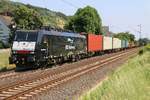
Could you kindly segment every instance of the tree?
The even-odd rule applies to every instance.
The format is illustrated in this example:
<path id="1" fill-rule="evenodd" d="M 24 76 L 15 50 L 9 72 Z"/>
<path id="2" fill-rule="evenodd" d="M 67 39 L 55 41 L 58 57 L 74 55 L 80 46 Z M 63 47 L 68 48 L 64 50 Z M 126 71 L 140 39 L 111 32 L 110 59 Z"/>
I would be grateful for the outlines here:
<path id="1" fill-rule="evenodd" d="M 43 25 L 42 21 L 42 18 L 40 16 L 36 11 L 31 9 L 24 6 L 20 6 L 14 10 L 14 15 L 13 13 L 14 17 L 14 20 L 17 25 L 18 28 L 23 29 L 30 29 L 28 30 L 33 29 L 39 28 Z"/>
<path id="2" fill-rule="evenodd" d="M 82 32 L 91 33 L 98 34 L 102 34 L 102 26 L 101 19 L 98 13 L 95 8 L 93 8 L 89 6 L 86 7 L 82 9 L 81 8 L 77 10 L 77 11 L 74 16 L 70 17 L 70 19 L 68 23 L 66 24 L 64 28 L 67 29 L 72 30 L 76 32 Z"/>
<path id="3" fill-rule="evenodd" d="M 138 42 L 140 46 L 147 45 L 149 42 L 150 44 L 150 40 L 147 38 L 142 38 L 138 40 Z"/>
<path id="4" fill-rule="evenodd" d="M 134 42 L 135 40 L 135 36 L 132 34 L 128 32 L 123 32 L 116 34 L 113 36 L 122 40 L 128 40 L 130 42 Z"/>

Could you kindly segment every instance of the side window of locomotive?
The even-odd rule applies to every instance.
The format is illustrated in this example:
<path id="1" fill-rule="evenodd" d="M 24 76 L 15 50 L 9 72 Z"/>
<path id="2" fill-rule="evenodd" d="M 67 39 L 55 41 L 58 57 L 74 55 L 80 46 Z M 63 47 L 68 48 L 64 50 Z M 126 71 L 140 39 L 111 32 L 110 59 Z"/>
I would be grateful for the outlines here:
<path id="1" fill-rule="evenodd" d="M 61 47 L 62 43 L 60 39 L 62 38 L 60 37 L 59 39 L 59 36 L 52 36 L 52 38 L 53 45 L 52 46 L 54 55 L 55 54 L 59 53 L 60 49 L 61 51 L 62 45 Z"/>
<path id="2" fill-rule="evenodd" d="M 60 38 L 61 45 L 64 45 L 66 42 L 66 37 L 63 36 L 61 37 Z"/>
<path id="3" fill-rule="evenodd" d="M 60 46 L 64 45 L 65 41 L 65 37 L 61 36 L 54 36 L 53 39 L 54 42 L 55 40 L 55 44 L 59 46 Z"/>

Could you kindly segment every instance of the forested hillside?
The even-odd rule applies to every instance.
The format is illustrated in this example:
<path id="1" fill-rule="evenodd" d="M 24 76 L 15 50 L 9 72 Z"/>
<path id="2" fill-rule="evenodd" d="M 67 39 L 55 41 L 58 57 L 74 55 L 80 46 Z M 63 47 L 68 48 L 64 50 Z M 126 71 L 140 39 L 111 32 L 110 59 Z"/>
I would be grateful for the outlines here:
<path id="1" fill-rule="evenodd" d="M 10 0 L 0 0 L 0 14 L 7 15 L 8 15 L 12 17 L 13 17 L 14 10 L 19 6 L 26 6 L 26 7 L 36 11 L 42 18 L 43 22 L 42 20 L 44 26 L 49 26 L 63 28 L 64 25 L 67 21 L 68 17 L 62 13 L 60 12 L 55 12 L 45 8 L 36 7 L 28 4 L 26 5 L 21 3 L 9 1 Z"/>

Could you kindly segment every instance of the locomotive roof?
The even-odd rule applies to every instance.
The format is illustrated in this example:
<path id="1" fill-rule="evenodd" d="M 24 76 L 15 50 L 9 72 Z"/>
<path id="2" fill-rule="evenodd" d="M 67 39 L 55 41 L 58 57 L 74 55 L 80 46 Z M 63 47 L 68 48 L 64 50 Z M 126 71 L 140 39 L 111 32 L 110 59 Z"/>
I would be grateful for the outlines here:
<path id="1" fill-rule="evenodd" d="M 19 31 L 22 32 L 37 32 L 41 34 L 44 34 L 56 36 L 63 36 L 70 37 L 74 37 L 87 38 L 83 35 L 81 35 L 77 33 L 61 32 L 56 31 L 52 30 L 51 31 L 41 30 L 18 30 L 19 33 Z"/>
<path id="2" fill-rule="evenodd" d="M 50 30 L 52 31 L 45 31 L 45 30 L 41 33 L 44 33 L 48 35 L 61 36 L 72 37 L 76 37 L 85 38 L 85 36 L 83 35 L 77 34 L 79 33 L 73 33 L 65 32 L 61 32 Z"/>

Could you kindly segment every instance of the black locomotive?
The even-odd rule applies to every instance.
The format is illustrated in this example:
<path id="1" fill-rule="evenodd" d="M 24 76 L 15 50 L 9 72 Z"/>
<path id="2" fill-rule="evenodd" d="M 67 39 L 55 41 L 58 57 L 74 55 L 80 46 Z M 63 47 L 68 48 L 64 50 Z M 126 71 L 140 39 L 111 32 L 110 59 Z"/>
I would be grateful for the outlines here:
<path id="1" fill-rule="evenodd" d="M 29 30 L 31 31 L 25 30 L 20 30 L 16 32 L 13 43 L 11 55 L 10 60 L 11 63 L 15 63 L 17 67 L 25 65 L 25 66 L 29 65 L 30 66 L 37 67 L 42 66 L 53 63 L 59 63 L 63 61 L 69 60 L 73 60 L 73 61 L 80 58 L 85 55 L 86 55 L 87 51 L 86 44 L 86 37 L 77 33 L 59 32 L 52 30 L 48 31 L 44 30 Z"/>

